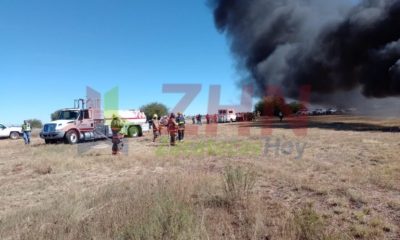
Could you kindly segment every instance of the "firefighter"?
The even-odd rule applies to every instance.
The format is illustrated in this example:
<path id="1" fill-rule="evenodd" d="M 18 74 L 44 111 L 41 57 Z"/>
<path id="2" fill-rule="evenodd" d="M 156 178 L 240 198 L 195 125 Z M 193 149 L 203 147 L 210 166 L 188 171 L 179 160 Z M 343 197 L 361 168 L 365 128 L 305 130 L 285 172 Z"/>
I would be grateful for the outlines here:
<path id="1" fill-rule="evenodd" d="M 168 123 L 167 125 L 168 131 L 170 135 L 170 144 L 171 146 L 175 146 L 175 142 L 177 129 L 178 125 L 175 118 L 175 114 L 173 113 L 171 113 L 169 119 L 168 118 Z"/>
<path id="2" fill-rule="evenodd" d="M 197 124 L 202 125 L 202 117 L 199 113 L 196 118 L 197 120 Z"/>
<path id="3" fill-rule="evenodd" d="M 160 123 L 158 119 L 158 115 L 154 113 L 152 121 L 153 137 L 153 142 L 155 142 L 156 138 L 160 136 L 161 130 L 161 128 Z"/>
<path id="4" fill-rule="evenodd" d="M 167 131 L 167 135 L 168 133 L 168 116 L 164 116 L 163 117 L 162 116 L 160 120 L 160 124 L 159 133 L 161 137 L 162 134 L 162 129 L 165 127 Z"/>
<path id="5" fill-rule="evenodd" d="M 113 142 L 112 149 L 112 153 L 113 155 L 117 155 L 122 148 L 123 146 L 122 140 L 123 136 L 124 135 L 120 134 L 121 130 L 123 127 L 123 123 L 119 117 L 114 114 L 113 114 L 111 123 L 112 135 L 112 144 Z"/>
<path id="6" fill-rule="evenodd" d="M 215 115 L 214 113 L 213 118 L 214 123 L 218 123 L 218 117 L 216 113 Z"/>
<path id="7" fill-rule="evenodd" d="M 31 131 L 31 127 L 29 122 L 25 120 L 21 128 L 22 128 L 23 136 L 25 144 L 30 144 Z"/>
<path id="8" fill-rule="evenodd" d="M 178 124 L 178 139 L 180 142 L 184 141 L 185 125 L 185 119 L 182 113 L 179 112 L 176 120 Z"/>

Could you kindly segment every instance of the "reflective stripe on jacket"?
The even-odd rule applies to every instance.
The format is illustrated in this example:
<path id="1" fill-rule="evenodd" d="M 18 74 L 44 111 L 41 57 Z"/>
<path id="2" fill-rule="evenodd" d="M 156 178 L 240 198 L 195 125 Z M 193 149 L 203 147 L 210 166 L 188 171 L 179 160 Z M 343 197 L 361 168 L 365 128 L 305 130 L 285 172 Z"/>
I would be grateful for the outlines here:
<path id="1" fill-rule="evenodd" d="M 27 132 L 31 131 L 31 127 L 29 123 L 25 124 L 23 124 L 22 127 L 22 131 Z"/>
<path id="2" fill-rule="evenodd" d="M 180 125 L 184 125 L 185 124 L 185 120 L 183 116 L 179 116 L 177 119 L 178 124 Z"/>

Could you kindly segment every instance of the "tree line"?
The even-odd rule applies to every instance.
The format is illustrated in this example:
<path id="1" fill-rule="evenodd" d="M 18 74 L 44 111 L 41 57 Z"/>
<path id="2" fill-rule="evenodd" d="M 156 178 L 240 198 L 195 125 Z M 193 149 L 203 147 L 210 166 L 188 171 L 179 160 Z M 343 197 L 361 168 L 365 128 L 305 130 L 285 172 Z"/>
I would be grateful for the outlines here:
<path id="1" fill-rule="evenodd" d="M 286 115 L 294 114 L 301 110 L 306 109 L 306 106 L 302 103 L 295 101 L 294 101 L 290 103 L 286 103 L 286 101 L 283 97 L 277 96 L 269 96 L 262 99 L 254 106 L 255 112 L 260 112 L 261 116 L 278 116 L 279 112 L 281 112 Z"/>

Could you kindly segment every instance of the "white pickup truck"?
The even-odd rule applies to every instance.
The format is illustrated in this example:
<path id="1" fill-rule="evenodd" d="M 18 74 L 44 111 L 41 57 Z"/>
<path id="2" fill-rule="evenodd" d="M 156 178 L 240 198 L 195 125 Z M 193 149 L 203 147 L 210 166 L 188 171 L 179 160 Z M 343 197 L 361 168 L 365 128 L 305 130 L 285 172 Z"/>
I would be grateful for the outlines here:
<path id="1" fill-rule="evenodd" d="M 1 124 L 0 125 L 0 138 L 9 138 L 14 140 L 19 138 L 22 134 L 22 128 L 20 127 L 7 127 Z"/>

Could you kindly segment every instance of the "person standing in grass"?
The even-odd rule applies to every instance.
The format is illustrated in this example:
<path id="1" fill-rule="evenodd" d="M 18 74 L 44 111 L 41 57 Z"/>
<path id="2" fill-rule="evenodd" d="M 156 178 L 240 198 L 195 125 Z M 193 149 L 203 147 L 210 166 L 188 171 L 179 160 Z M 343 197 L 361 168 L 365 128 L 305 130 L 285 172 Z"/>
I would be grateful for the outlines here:
<path id="1" fill-rule="evenodd" d="M 178 139 L 181 143 L 184 139 L 185 125 L 185 119 L 182 113 L 178 112 L 177 120 L 178 126 Z"/>
<path id="2" fill-rule="evenodd" d="M 160 123 L 158 119 L 158 115 L 154 113 L 152 121 L 153 137 L 153 141 L 154 143 L 156 139 L 160 134 L 161 130 L 160 127 Z"/>
<path id="3" fill-rule="evenodd" d="M 197 124 L 202 125 L 202 118 L 201 114 L 198 114 L 196 118 L 197 118 Z"/>
<path id="4" fill-rule="evenodd" d="M 31 126 L 29 122 L 25 120 L 22 126 L 22 128 L 23 136 L 25 144 L 30 144 L 31 132 Z"/>
<path id="5" fill-rule="evenodd" d="M 176 121 L 176 118 L 174 113 L 171 113 L 169 119 L 168 118 L 168 123 L 167 125 L 168 131 L 170 135 L 170 144 L 171 146 L 175 146 L 175 142 L 177 129 L 178 125 Z"/>
<path id="6" fill-rule="evenodd" d="M 123 146 L 123 142 L 122 144 L 121 138 L 123 138 L 123 136 L 124 135 L 120 134 L 121 130 L 123 127 L 123 123 L 121 119 L 117 116 L 114 114 L 113 114 L 111 123 L 112 137 L 112 144 L 113 142 L 112 149 L 112 153 L 113 155 L 117 155 L 122 148 Z"/>
<path id="7" fill-rule="evenodd" d="M 213 117 L 213 121 L 214 123 L 218 123 L 218 118 L 217 114 L 214 114 Z"/>

